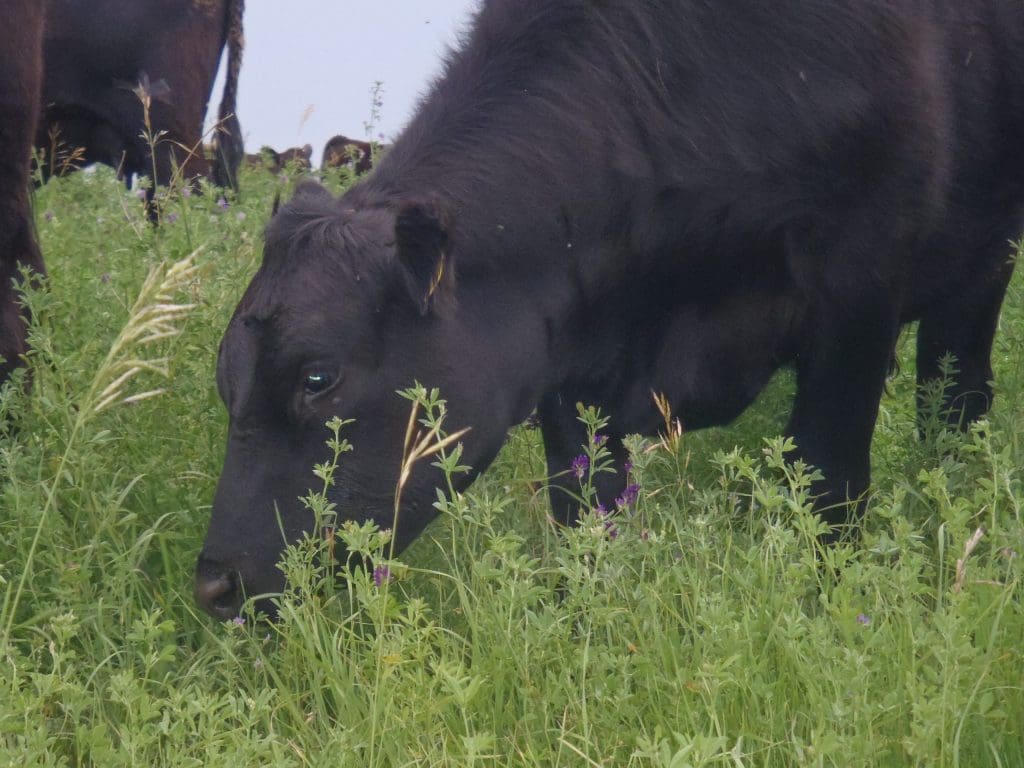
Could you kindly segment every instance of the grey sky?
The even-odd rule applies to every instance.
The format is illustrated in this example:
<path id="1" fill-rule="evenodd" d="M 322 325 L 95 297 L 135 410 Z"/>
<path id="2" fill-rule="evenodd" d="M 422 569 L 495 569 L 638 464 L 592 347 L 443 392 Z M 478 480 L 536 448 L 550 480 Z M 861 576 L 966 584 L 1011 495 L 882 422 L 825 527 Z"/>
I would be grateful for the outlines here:
<path id="1" fill-rule="evenodd" d="M 371 90 L 375 81 L 383 81 L 383 105 L 374 137 L 383 132 L 386 142 L 395 136 L 409 119 L 417 101 L 438 71 L 445 47 L 455 44 L 478 0 L 295 0 L 285 3 L 262 0 L 248 0 L 244 18 L 246 45 L 240 79 L 237 109 L 248 152 L 256 152 L 262 144 L 279 150 L 310 143 L 314 149 L 314 163 L 318 164 L 326 140 L 338 132 L 357 139 L 368 138 L 363 124 L 371 117 Z M 211 101 L 210 113 L 215 114 L 223 86 L 219 77 Z"/>

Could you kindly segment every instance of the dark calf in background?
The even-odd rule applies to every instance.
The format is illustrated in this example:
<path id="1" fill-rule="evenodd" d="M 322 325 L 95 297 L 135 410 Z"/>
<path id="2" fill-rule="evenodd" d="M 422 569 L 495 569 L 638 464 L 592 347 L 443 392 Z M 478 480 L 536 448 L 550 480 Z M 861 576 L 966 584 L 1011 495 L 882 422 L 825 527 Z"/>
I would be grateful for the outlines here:
<path id="1" fill-rule="evenodd" d="M 299 147 L 295 147 L 279 152 L 268 146 L 261 147 L 258 154 L 245 154 L 245 161 L 248 166 L 256 168 L 262 168 L 276 174 L 282 171 L 287 165 L 292 164 L 304 169 L 311 169 L 312 147 L 309 143 Z"/>
<path id="2" fill-rule="evenodd" d="M 625 485 L 623 435 L 662 426 L 650 392 L 662 393 L 688 428 L 728 422 L 748 405 L 778 366 L 794 366 L 798 388 L 787 428 L 805 459 L 826 475 L 814 489 L 824 521 L 838 527 L 859 511 L 868 488 L 871 438 L 895 339 L 903 323 L 920 319 L 917 369 L 922 381 L 936 374 L 942 354 L 955 354 L 960 371 L 947 400 L 955 421 L 984 414 L 991 400 L 989 353 L 1024 209 L 1024 4 L 972 0 L 888 0 L 766 0 L 642 3 L 631 0 L 488 0 L 418 112 L 375 171 L 337 200 L 315 185 L 304 185 L 268 226 L 264 259 L 224 334 L 217 381 L 230 416 L 227 452 L 197 573 L 197 597 L 214 616 L 233 616 L 244 596 L 281 590 L 283 578 L 276 564 L 285 543 L 313 530 L 313 516 L 297 501 L 311 486 L 311 467 L 327 458 L 325 422 L 334 415 L 355 420 L 345 431 L 356 450 L 342 459 L 331 494 L 340 521 L 368 519 L 393 530 L 398 552 L 432 519 L 441 472 L 424 461 L 410 474 L 396 521 L 392 508 L 409 405 L 393 393 L 417 380 L 448 398 L 448 429 L 469 428 L 461 459 L 474 470 L 454 482 L 458 492 L 492 461 L 510 427 L 538 408 L 557 518 L 571 525 L 579 513 L 570 463 L 587 437 L 574 408 L 581 401 L 609 413 L 608 442 L 618 473 L 601 475 L 600 498 L 609 507 Z"/>
<path id="3" fill-rule="evenodd" d="M 26 267 L 37 273 L 43 274 L 43 262 L 36 242 L 29 198 L 29 159 L 38 108 L 42 70 L 41 50 L 43 11 L 39 0 L 9 0 L 4 7 L 4 26 L 0 30 L 0 358 L 0 384 L 6 381 L 26 350 L 26 324 L 16 300 L 15 282 L 19 279 L 20 269 Z"/>
<path id="4" fill-rule="evenodd" d="M 183 179 L 207 176 L 220 186 L 236 186 L 237 167 L 243 155 L 241 130 L 235 111 L 238 76 L 241 63 L 243 0 L 96 0 L 86 3 L 75 0 L 46 0 L 42 110 L 35 144 L 44 153 L 43 176 L 97 161 L 119 169 L 129 182 L 133 174 L 155 175 L 155 184 L 168 184 L 175 166 L 180 167 Z M 203 122 L 223 47 L 228 50 L 225 86 L 218 114 L 221 126 L 214 137 L 214 158 L 212 166 L 202 149 Z M 149 93 L 152 134 L 164 132 L 153 159 L 141 134 L 144 130 L 143 107 L 134 89 L 141 88 Z"/>
<path id="5" fill-rule="evenodd" d="M 372 169 L 374 160 L 374 146 L 369 142 L 351 139 L 343 135 L 337 135 L 328 140 L 323 151 L 321 168 L 349 167 L 358 175 L 364 174 Z M 381 151 L 386 148 L 378 145 L 377 152 Z"/>
<path id="6" fill-rule="evenodd" d="M 308 143 L 300 147 L 294 147 L 277 153 L 277 159 L 278 167 L 283 169 L 287 165 L 293 163 L 300 167 L 307 169 L 311 168 L 312 146 Z"/>

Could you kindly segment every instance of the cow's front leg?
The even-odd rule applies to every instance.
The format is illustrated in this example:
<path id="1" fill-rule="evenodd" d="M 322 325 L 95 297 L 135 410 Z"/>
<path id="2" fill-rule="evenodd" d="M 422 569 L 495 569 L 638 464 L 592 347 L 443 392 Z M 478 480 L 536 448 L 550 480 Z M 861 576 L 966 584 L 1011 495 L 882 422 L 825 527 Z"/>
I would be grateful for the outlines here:
<path id="1" fill-rule="evenodd" d="M 538 411 L 545 450 L 548 474 L 549 492 L 554 520 L 565 525 L 574 525 L 578 522 L 581 508 L 581 479 L 572 463 L 579 456 L 585 454 L 589 437 L 585 426 L 578 418 L 575 399 L 555 392 L 542 398 Z M 607 440 L 604 445 L 612 456 L 614 472 L 601 472 L 593 475 L 592 482 L 598 501 L 613 510 L 615 500 L 624 490 L 626 483 L 625 461 L 629 457 L 619 435 L 612 433 L 603 433 Z"/>
<path id="2" fill-rule="evenodd" d="M 786 432 L 796 440 L 798 456 L 819 469 L 825 477 L 813 485 L 816 511 L 833 530 L 825 539 L 836 540 L 844 524 L 860 519 L 870 482 L 870 448 L 878 410 L 900 325 L 903 254 L 914 240 L 907 222 L 914 221 L 914 206 L 900 203 L 903 198 L 880 194 L 862 208 L 826 217 L 791 238 L 789 260 L 791 271 L 809 301 L 802 342 L 796 361 L 797 391 Z"/>
<path id="3" fill-rule="evenodd" d="M 825 522 L 834 528 L 827 540 L 835 540 L 840 532 L 838 527 L 858 517 L 862 511 L 870 480 L 870 444 L 898 327 L 898 306 L 880 290 L 875 296 L 858 296 L 858 300 L 820 306 L 813 319 L 813 329 L 797 361 L 797 391 L 787 431 L 796 441 L 799 456 L 822 471 L 824 479 L 814 484 L 815 508 Z"/>

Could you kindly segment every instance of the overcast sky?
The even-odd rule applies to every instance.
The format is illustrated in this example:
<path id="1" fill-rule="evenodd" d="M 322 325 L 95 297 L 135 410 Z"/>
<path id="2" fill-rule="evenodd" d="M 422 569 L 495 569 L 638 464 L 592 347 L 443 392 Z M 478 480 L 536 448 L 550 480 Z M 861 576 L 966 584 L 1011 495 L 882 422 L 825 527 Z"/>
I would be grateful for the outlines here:
<path id="1" fill-rule="evenodd" d="M 445 48 L 456 43 L 478 0 L 292 0 L 288 3 L 248 0 L 244 19 L 246 44 L 240 78 L 237 111 L 242 126 L 247 152 L 255 153 L 264 144 L 279 150 L 308 143 L 313 146 L 313 162 L 319 165 L 324 143 L 338 132 L 359 140 L 368 138 L 364 125 L 371 118 L 371 91 L 376 80 L 383 83 L 381 115 L 372 137 L 389 141 L 401 130 L 430 81 L 437 75 Z M 223 86 L 219 77 L 211 98 L 210 113 L 215 117 Z"/>

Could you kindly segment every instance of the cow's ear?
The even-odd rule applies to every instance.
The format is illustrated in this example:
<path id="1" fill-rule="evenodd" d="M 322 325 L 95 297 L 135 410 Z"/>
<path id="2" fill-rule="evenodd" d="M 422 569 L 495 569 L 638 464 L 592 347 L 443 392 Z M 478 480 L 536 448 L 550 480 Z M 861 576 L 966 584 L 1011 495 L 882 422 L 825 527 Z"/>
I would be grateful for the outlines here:
<path id="1" fill-rule="evenodd" d="M 450 236 L 449 218 L 444 210 L 432 203 L 412 203 L 404 206 L 398 210 L 395 226 L 395 239 L 398 259 L 404 283 L 421 313 L 426 315 L 438 295 L 447 290 L 453 281 L 449 254 Z"/>
<path id="2" fill-rule="evenodd" d="M 296 185 L 292 200 L 301 197 L 328 199 L 334 199 L 330 191 L 318 182 L 310 180 L 303 180 Z"/>
<path id="3" fill-rule="evenodd" d="M 333 199 L 331 192 L 317 182 L 308 180 L 303 180 L 296 187 L 292 199 L 293 201 L 298 198 L 303 196 L 307 197 Z M 281 198 L 280 191 L 277 191 L 273 200 L 271 217 L 276 216 L 280 208 Z"/>

